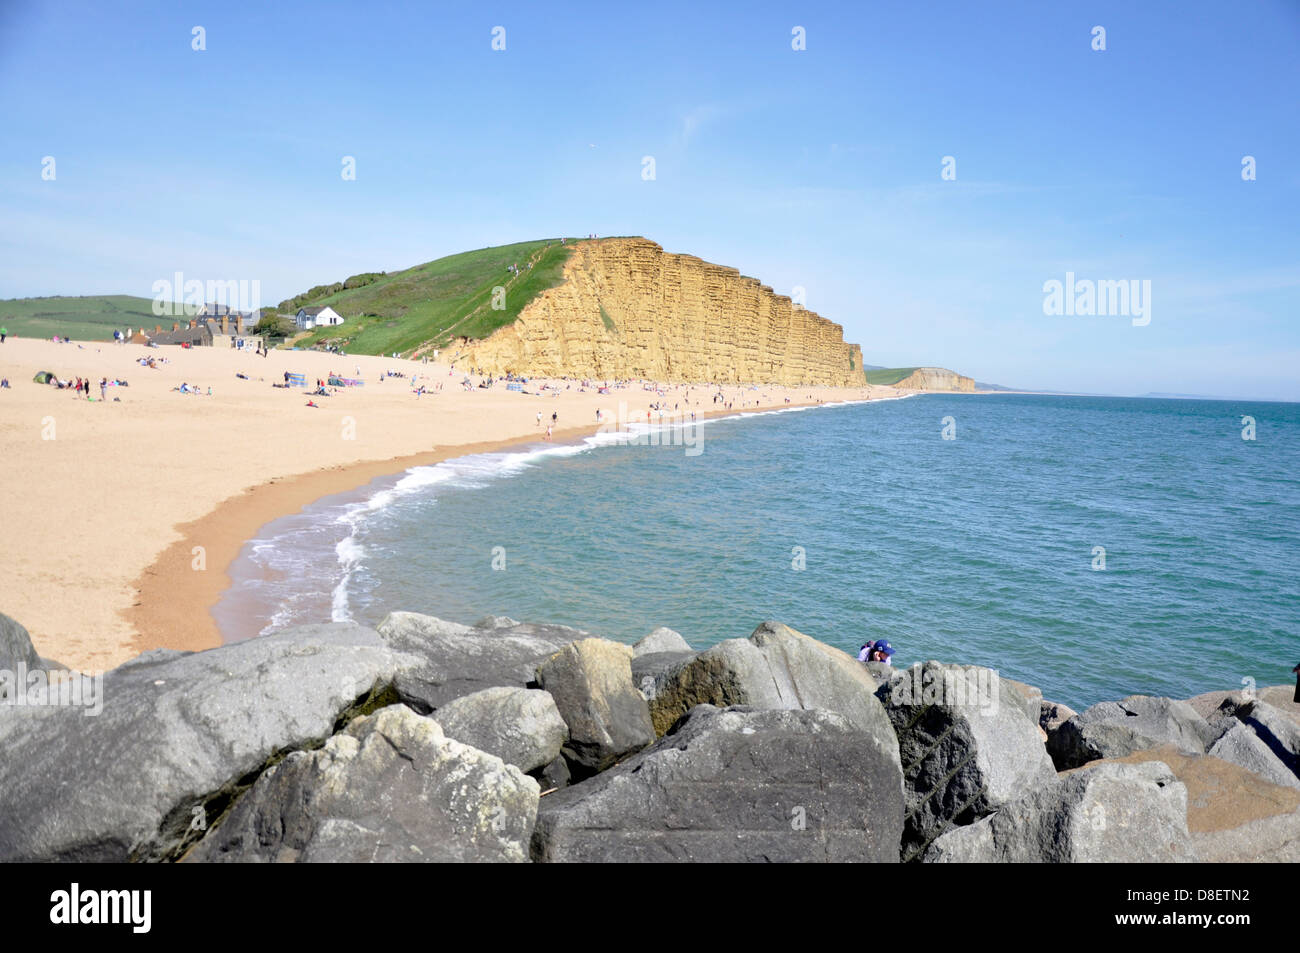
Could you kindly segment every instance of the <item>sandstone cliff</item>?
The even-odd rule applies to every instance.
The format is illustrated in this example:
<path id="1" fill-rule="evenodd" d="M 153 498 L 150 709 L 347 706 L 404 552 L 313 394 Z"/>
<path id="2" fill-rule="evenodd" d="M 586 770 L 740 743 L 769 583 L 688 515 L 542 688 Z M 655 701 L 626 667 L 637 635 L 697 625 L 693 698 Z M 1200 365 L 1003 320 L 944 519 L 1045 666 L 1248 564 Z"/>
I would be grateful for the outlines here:
<path id="1" fill-rule="evenodd" d="M 933 367 L 920 367 L 894 385 L 901 389 L 973 392 L 975 388 L 975 381 L 971 378 L 960 375 L 948 369 Z"/>
<path id="2" fill-rule="evenodd" d="M 521 313 L 514 323 L 479 341 L 462 341 L 452 357 L 487 372 L 608 379 L 648 378 L 657 380 L 861 386 L 865 383 L 860 347 L 845 343 L 841 326 L 793 304 L 791 299 L 734 270 L 686 255 L 666 254 L 659 245 L 641 237 L 578 242 L 566 266 L 563 283 L 540 294 Z"/>

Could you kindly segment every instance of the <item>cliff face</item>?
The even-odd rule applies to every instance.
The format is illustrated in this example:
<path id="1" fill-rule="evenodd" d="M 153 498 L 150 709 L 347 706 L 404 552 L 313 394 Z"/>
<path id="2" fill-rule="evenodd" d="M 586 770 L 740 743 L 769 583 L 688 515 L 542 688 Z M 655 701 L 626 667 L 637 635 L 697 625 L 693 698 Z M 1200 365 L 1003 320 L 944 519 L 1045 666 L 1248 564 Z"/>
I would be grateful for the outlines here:
<path id="1" fill-rule="evenodd" d="M 685 255 L 666 254 L 654 241 L 630 238 L 578 242 L 565 268 L 565 280 L 530 303 L 514 323 L 481 340 L 461 344 L 456 359 L 491 373 L 515 372 L 533 375 L 803 385 L 862 386 L 865 382 L 860 347 L 845 343 L 841 326 L 792 304 L 791 299 L 734 270 Z"/>
<path id="2" fill-rule="evenodd" d="M 901 380 L 894 387 L 907 389 L 971 392 L 975 391 L 975 383 L 973 379 L 958 374 L 948 369 L 932 367 L 923 367 L 917 369 L 907 377 Z"/>

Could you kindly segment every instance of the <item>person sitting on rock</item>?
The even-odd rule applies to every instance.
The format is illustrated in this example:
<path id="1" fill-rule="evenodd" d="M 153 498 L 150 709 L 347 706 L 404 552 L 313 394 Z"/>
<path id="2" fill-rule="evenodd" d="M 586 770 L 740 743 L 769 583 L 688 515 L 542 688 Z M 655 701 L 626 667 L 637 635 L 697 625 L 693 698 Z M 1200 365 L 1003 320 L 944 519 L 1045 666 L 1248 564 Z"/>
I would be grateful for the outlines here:
<path id="1" fill-rule="evenodd" d="M 867 661 L 874 662 L 878 662 L 888 665 L 892 665 L 891 657 L 896 651 L 887 640 L 877 640 L 872 647 L 868 655 Z"/>
<path id="2" fill-rule="evenodd" d="M 1300 703 L 1300 664 L 1297 664 L 1291 671 L 1297 675 L 1297 681 L 1296 688 L 1293 699 L 1293 702 Z"/>

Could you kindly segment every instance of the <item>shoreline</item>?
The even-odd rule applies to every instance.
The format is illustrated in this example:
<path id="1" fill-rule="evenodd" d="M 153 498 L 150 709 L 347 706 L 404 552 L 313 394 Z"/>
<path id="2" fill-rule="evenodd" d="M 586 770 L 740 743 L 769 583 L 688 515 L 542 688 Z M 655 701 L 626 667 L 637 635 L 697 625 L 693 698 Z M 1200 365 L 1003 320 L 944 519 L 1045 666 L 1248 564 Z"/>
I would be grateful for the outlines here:
<path id="1" fill-rule="evenodd" d="M 643 415 L 654 405 L 711 417 L 715 393 L 737 413 L 896 395 L 896 389 L 689 384 L 644 381 L 604 382 L 532 378 L 527 394 L 476 386 L 482 377 L 442 362 L 276 349 L 263 356 L 225 348 L 157 348 L 109 342 L 64 343 L 13 337 L 0 350 L 0 370 L 14 385 L 0 393 L 0 481 L 11 491 L 0 495 L 0 522 L 14 539 L 29 542 L 0 549 L 0 610 L 24 623 L 42 656 L 81 671 L 106 671 L 153 647 L 200 648 L 219 643 L 215 628 L 205 617 L 241 544 L 272 518 L 402 469 L 539 439 L 554 410 L 561 441 L 594 431 L 599 409 L 607 420 Z M 333 388 L 324 397 L 278 386 L 287 374 L 318 380 L 346 372 L 366 386 Z M 62 380 L 107 380 L 107 393 L 79 397 L 34 379 L 47 371 Z"/>
<path id="2" fill-rule="evenodd" d="M 212 612 L 232 583 L 231 570 L 245 547 L 267 524 L 297 513 L 327 497 L 358 491 L 373 480 L 398 476 L 413 468 L 433 465 L 476 454 L 501 452 L 537 444 L 541 438 L 511 438 L 450 446 L 384 460 L 361 461 L 275 478 L 228 497 L 200 518 L 172 527 L 181 536 L 165 548 L 131 585 L 137 596 L 134 604 L 121 610 L 121 615 L 134 632 L 132 643 L 135 654 L 159 648 L 198 652 L 228 643 Z M 800 402 L 768 407 L 698 412 L 698 421 L 745 417 L 782 411 L 901 399 L 909 394 L 860 400 Z M 575 444 L 600 432 L 602 424 L 561 429 L 553 433 L 552 444 Z M 196 541 L 201 539 L 205 569 L 194 569 Z"/>

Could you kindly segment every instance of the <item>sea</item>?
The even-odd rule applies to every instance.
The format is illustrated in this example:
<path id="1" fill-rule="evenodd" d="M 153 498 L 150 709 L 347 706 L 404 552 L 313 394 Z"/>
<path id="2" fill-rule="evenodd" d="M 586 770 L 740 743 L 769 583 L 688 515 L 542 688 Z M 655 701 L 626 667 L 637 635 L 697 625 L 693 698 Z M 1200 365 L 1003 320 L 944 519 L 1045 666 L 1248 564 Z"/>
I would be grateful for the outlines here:
<path id="1" fill-rule="evenodd" d="M 934 394 L 721 417 L 682 427 L 640 425 L 566 444 L 530 443 L 406 471 L 311 505 L 265 526 L 232 566 L 232 584 L 213 611 L 225 639 L 238 640 L 300 623 L 350 619 L 375 626 L 392 610 L 416 611 L 468 624 L 490 615 L 565 624 L 630 644 L 660 625 L 677 630 L 697 649 L 748 635 L 764 620 L 776 620 L 855 655 L 866 640 L 889 639 L 897 667 L 931 659 L 990 667 L 1076 709 L 1135 693 L 1185 698 L 1206 691 L 1287 683 L 1300 656 L 1300 403 L 1069 396 Z"/>

